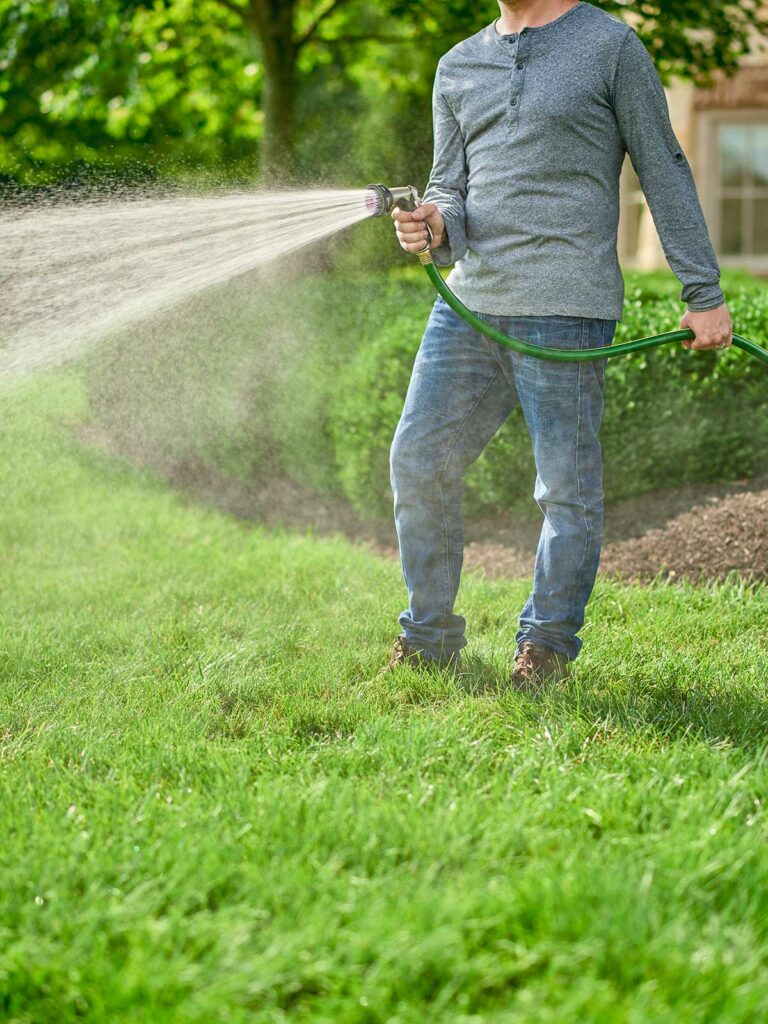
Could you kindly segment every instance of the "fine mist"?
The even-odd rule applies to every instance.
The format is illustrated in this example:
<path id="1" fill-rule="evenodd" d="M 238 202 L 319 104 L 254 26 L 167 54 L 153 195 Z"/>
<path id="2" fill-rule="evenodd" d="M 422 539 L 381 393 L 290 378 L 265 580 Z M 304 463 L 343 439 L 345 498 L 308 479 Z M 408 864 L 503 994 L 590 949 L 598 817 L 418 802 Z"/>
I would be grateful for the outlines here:
<path id="1" fill-rule="evenodd" d="M 79 202 L 46 202 L 0 208 L 0 228 L 4 241 L 0 275 L 4 296 L 0 312 L 0 381 L 67 362 L 97 341 L 172 308 L 210 288 L 327 237 L 369 216 L 365 189 L 335 190 L 303 190 L 232 192 L 202 196 L 144 194 L 133 198 L 113 198 L 108 195 Z"/>
<path id="2" fill-rule="evenodd" d="M 390 279 L 375 267 L 376 257 L 395 243 L 385 225 L 372 223 L 282 258 L 183 302 L 109 338 L 93 348 L 79 361 L 77 371 L 87 387 L 90 415 L 82 433 L 87 441 L 156 471 L 171 484 L 199 500 L 261 523 L 360 534 L 361 526 L 340 491 L 336 443 L 330 429 L 331 411 L 347 391 L 343 381 L 353 363 L 383 335 L 403 332 L 417 348 L 420 322 L 427 314 L 431 297 L 420 278 Z M 390 487 L 385 473 L 380 480 L 382 493 Z M 393 407 L 402 397 L 393 392 Z M 392 528 L 387 518 L 387 541 Z"/>

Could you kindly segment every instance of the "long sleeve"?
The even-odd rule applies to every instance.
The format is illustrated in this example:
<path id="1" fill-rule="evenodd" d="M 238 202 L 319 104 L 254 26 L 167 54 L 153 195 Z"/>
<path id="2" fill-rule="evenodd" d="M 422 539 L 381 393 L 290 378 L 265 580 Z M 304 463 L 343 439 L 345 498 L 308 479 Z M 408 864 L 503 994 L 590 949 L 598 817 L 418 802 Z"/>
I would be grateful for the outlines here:
<path id="1" fill-rule="evenodd" d="M 613 107 L 623 141 L 648 203 L 669 265 L 683 285 L 681 297 L 691 311 L 701 311 L 717 307 L 725 301 L 719 284 L 720 270 L 708 233 L 690 167 L 671 126 L 665 93 L 649 53 L 634 30 L 630 29 L 621 45 L 613 85 Z"/>
<path id="2" fill-rule="evenodd" d="M 432 202 L 438 207 L 445 221 L 447 238 L 433 253 L 435 264 L 446 266 L 459 261 L 467 251 L 465 227 L 465 202 L 467 191 L 467 174 L 464 141 L 456 118 L 440 90 L 440 76 L 438 68 L 433 91 L 434 158 L 428 185 L 423 197 L 423 202 Z"/>

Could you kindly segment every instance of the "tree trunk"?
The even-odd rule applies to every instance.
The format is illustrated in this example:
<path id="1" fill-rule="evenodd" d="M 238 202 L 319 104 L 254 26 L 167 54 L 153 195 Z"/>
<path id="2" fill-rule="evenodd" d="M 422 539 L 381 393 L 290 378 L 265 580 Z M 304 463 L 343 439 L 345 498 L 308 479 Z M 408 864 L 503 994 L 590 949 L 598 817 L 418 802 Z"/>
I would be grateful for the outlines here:
<path id="1" fill-rule="evenodd" d="M 296 67 L 298 52 L 294 32 L 295 0 L 252 0 L 253 26 L 262 49 L 264 73 L 263 96 L 264 129 L 261 160 L 262 181 L 274 183 L 290 179 L 294 169 L 295 132 Z"/>

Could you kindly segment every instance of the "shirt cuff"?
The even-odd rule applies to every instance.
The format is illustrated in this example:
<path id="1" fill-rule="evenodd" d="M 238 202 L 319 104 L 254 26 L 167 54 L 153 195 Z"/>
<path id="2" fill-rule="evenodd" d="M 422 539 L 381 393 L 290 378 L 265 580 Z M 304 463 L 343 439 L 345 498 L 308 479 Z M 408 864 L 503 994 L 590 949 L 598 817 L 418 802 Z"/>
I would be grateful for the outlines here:
<path id="1" fill-rule="evenodd" d="M 444 239 L 440 246 L 432 250 L 432 256 L 435 264 L 439 266 L 450 266 L 462 258 L 467 251 L 467 247 L 464 224 L 464 217 L 449 209 L 436 204 L 442 215 L 445 225 Z"/>
<path id="2" fill-rule="evenodd" d="M 699 290 L 694 298 L 687 298 L 683 297 L 683 301 L 687 301 L 687 307 L 689 311 L 698 312 L 706 311 L 717 308 L 725 303 L 725 296 L 719 286 L 712 286 Z"/>

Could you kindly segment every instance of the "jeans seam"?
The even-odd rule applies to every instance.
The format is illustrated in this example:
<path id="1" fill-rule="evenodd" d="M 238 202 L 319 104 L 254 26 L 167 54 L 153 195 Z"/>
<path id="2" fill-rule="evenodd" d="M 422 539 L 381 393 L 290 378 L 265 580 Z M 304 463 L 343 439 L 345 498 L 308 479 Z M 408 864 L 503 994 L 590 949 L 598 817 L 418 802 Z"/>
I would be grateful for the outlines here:
<path id="1" fill-rule="evenodd" d="M 584 527 L 584 541 L 583 548 L 581 553 L 577 579 L 581 581 L 583 577 L 587 553 L 591 536 L 591 529 L 587 521 L 584 509 L 584 502 L 582 496 L 582 486 L 580 456 L 581 448 L 582 403 L 584 396 L 584 387 L 583 374 L 584 362 L 580 360 L 578 370 L 577 424 L 576 429 L 576 469 L 577 497 Z M 581 329 L 580 349 L 584 349 L 588 334 L 588 322 L 583 319 Z M 571 613 L 571 620 L 575 621 L 577 610 L 575 604 L 572 604 Z"/>
<path id="2" fill-rule="evenodd" d="M 498 377 L 500 371 L 497 369 L 489 380 L 465 417 L 459 425 L 449 448 L 442 473 L 439 480 L 439 485 L 441 512 L 443 523 L 445 564 L 444 591 L 444 606 L 449 614 L 451 604 L 449 599 L 452 588 L 451 583 L 450 552 L 450 543 L 448 519 L 445 508 L 444 483 L 453 451 L 464 429 L 482 400 Z M 461 514 L 461 507 L 458 512 Z"/>
<path id="3" fill-rule="evenodd" d="M 607 359 L 603 358 L 601 361 L 595 361 L 594 366 L 597 373 L 598 383 L 601 391 L 604 390 L 606 381 L 605 374 Z M 606 347 L 606 343 L 609 320 L 603 319 L 600 322 L 600 347 Z"/>

